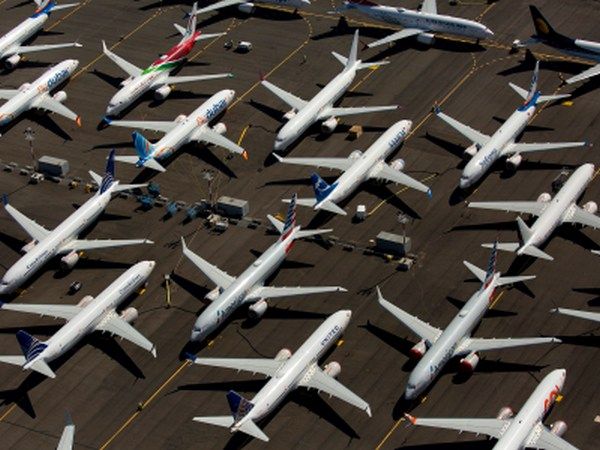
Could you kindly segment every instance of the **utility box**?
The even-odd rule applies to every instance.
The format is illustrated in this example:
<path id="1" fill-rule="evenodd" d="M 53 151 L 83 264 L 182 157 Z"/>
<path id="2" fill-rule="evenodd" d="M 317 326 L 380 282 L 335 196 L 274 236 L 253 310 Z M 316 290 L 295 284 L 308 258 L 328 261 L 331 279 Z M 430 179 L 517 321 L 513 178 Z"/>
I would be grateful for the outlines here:
<path id="1" fill-rule="evenodd" d="M 376 238 L 376 250 L 386 253 L 391 253 L 396 255 L 403 256 L 411 251 L 411 239 L 408 237 L 395 234 L 383 231 L 381 231 Z"/>
<path id="2" fill-rule="evenodd" d="M 54 176 L 63 177 L 67 175 L 69 171 L 69 162 L 66 160 L 49 156 L 43 156 L 38 159 L 38 172 L 42 173 L 48 176 Z"/>
<path id="3" fill-rule="evenodd" d="M 221 196 L 217 201 L 216 210 L 221 214 L 227 217 L 234 218 L 244 218 L 249 212 L 249 205 L 248 201 L 229 197 L 225 196 Z"/>
<path id="4" fill-rule="evenodd" d="M 362 204 L 358 205 L 357 206 L 355 215 L 355 219 L 359 221 L 363 221 L 366 219 L 367 215 L 366 206 Z"/>

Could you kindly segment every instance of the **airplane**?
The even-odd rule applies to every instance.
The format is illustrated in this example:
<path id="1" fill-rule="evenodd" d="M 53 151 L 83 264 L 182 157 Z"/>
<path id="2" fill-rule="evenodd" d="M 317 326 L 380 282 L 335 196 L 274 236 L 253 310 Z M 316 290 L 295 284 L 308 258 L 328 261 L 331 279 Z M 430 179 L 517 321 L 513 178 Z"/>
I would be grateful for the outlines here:
<path id="1" fill-rule="evenodd" d="M 527 255 L 552 261 L 555 258 L 539 249 L 557 227 L 564 223 L 580 224 L 594 228 L 600 228 L 600 218 L 595 214 L 599 208 L 595 201 L 589 201 L 581 207 L 577 206 L 577 202 L 593 178 L 595 169 L 593 164 L 587 163 L 576 169 L 553 199 L 550 194 L 545 192 L 539 195 L 536 201 L 475 202 L 468 203 L 470 208 L 487 209 L 531 214 L 538 217 L 530 228 L 521 217 L 517 217 L 518 227 L 523 242 L 505 243 L 498 244 L 498 249 L 506 251 L 515 252 L 519 255 Z M 491 244 L 484 244 L 488 248 Z"/>
<path id="2" fill-rule="evenodd" d="M 537 90 L 539 71 L 539 61 L 537 61 L 531 82 L 529 92 L 512 83 L 508 83 L 510 87 L 525 100 L 524 104 L 515 110 L 510 116 L 492 136 L 484 134 L 460 122 L 441 112 L 440 108 L 436 106 L 433 110 L 437 116 L 473 143 L 464 152 L 465 157 L 470 159 L 464 168 L 460 178 L 459 185 L 461 189 L 467 189 L 481 179 L 491 166 L 502 157 L 507 157 L 506 162 L 507 168 L 514 170 L 520 165 L 523 159 L 523 154 L 532 152 L 588 146 L 588 142 L 540 143 L 516 143 L 515 140 L 519 137 L 535 114 L 536 108 L 539 104 L 569 97 L 571 94 L 555 95 L 543 95 Z"/>
<path id="3" fill-rule="evenodd" d="M 556 421 L 548 429 L 542 422 L 562 391 L 566 375 L 566 369 L 555 369 L 543 378 L 516 416 L 510 407 L 504 407 L 499 410 L 496 418 L 420 418 L 405 414 L 408 421 L 414 425 L 472 432 L 478 434 L 483 434 L 498 439 L 493 450 L 517 450 L 528 448 L 551 450 L 578 450 L 561 437 L 568 430 L 565 421 Z"/>
<path id="4" fill-rule="evenodd" d="M 202 14 L 213 11 L 233 6 L 236 6 L 239 11 L 246 14 L 253 14 L 256 8 L 256 4 L 273 4 L 279 6 L 287 6 L 294 7 L 295 9 L 307 7 L 311 4 L 310 0 L 254 0 L 250 1 L 240 0 L 220 0 L 210 5 L 200 9 L 195 12 L 196 15 Z"/>
<path id="5" fill-rule="evenodd" d="M 549 312 L 561 314 L 569 316 L 597 322 L 600 322 L 600 313 L 584 311 L 566 308 L 554 308 Z"/>
<path id="6" fill-rule="evenodd" d="M 66 81 L 73 73 L 80 63 L 77 60 L 67 59 L 58 64 L 47 69 L 41 76 L 31 83 L 24 83 L 17 89 L 0 89 L 0 99 L 8 100 L 0 108 L 0 126 L 5 126 L 14 120 L 21 114 L 30 109 L 37 109 L 49 111 L 75 121 L 78 126 L 81 127 L 81 117 L 62 104 L 67 100 L 67 93 L 61 90 L 51 95 L 49 94 Z"/>
<path id="7" fill-rule="evenodd" d="M 25 254 L 9 268 L 0 281 L 0 294 L 11 294 L 51 259 L 57 255 L 62 255 L 60 262 L 62 267 L 66 269 L 72 269 L 79 259 L 81 252 L 93 249 L 142 244 L 146 243 L 153 244 L 151 240 L 143 239 L 111 240 L 95 239 L 77 239 L 78 235 L 92 223 L 106 208 L 113 194 L 123 191 L 146 186 L 146 184 L 131 185 L 125 184 L 121 185 L 118 180 L 114 180 L 114 150 L 110 153 L 104 178 L 92 171 L 88 171 L 99 188 L 94 195 L 52 231 L 47 229 L 33 220 L 27 217 L 8 203 L 8 198 L 4 196 L 4 209 L 23 229 L 30 236 L 32 240 L 20 250 Z"/>
<path id="8" fill-rule="evenodd" d="M 296 225 L 296 195 L 293 194 L 284 224 L 271 215 L 267 216 L 273 226 L 280 234 L 279 239 L 273 244 L 250 266 L 237 278 L 230 275 L 211 264 L 190 250 L 182 237 L 181 241 L 184 255 L 214 283 L 218 286 L 204 297 L 211 302 L 199 316 L 194 324 L 190 339 L 193 343 L 202 341 L 230 316 L 239 307 L 244 304 L 249 304 L 248 313 L 251 319 L 260 319 L 266 311 L 268 306 L 267 299 L 274 299 L 291 296 L 333 292 L 347 292 L 343 287 L 335 286 L 305 287 L 278 287 L 264 286 L 265 281 L 271 276 L 284 261 L 297 239 L 328 233 L 332 229 L 314 230 L 301 230 L 301 226 Z"/>
<path id="9" fill-rule="evenodd" d="M 86 335 L 95 331 L 105 332 L 121 337 L 150 352 L 156 359 L 156 347 L 130 324 L 138 318 L 138 311 L 133 307 L 129 307 L 119 313 L 115 312 L 120 304 L 145 283 L 156 265 L 155 261 L 141 261 L 128 269 L 96 297 L 87 294 L 77 305 L 56 304 L 58 305 L 0 303 L 0 310 L 14 311 L 61 318 L 67 321 L 63 327 L 46 341 L 41 341 L 20 329 L 16 336 L 24 356 L 0 356 L 0 362 L 21 366 L 25 370 L 32 370 L 54 379 L 56 374 L 48 364 L 68 351 Z"/>
<path id="10" fill-rule="evenodd" d="M 80 3 L 74 3 L 61 5 L 57 5 L 55 1 L 51 0 L 35 0 L 37 7 L 32 16 L 25 20 L 8 32 L 0 37 L 0 60 L 4 60 L 5 67 L 10 70 L 14 69 L 22 59 L 22 55 L 25 54 L 69 47 L 83 47 L 77 42 L 61 44 L 41 45 L 22 45 L 31 39 L 34 35 L 40 31 L 52 12 L 77 6 Z"/>
<path id="11" fill-rule="evenodd" d="M 293 108 L 283 116 L 287 122 L 278 132 L 274 146 L 274 151 L 280 151 L 284 150 L 295 141 L 314 123 L 322 120 L 322 131 L 331 134 L 335 129 L 339 121 L 338 117 L 359 114 L 396 110 L 399 106 L 337 107 L 333 106 L 341 97 L 350 86 L 354 79 L 358 70 L 370 68 L 372 69 L 389 63 L 389 61 L 369 62 L 363 62 L 357 58 L 357 52 L 359 36 L 358 30 L 356 30 L 348 58 L 335 52 L 331 53 L 344 67 L 343 71 L 334 78 L 316 95 L 308 102 L 278 87 L 266 80 L 262 80 L 261 84 L 284 102 Z"/>
<path id="12" fill-rule="evenodd" d="M 411 128 L 412 122 L 408 120 L 401 120 L 393 125 L 385 132 L 363 153 L 359 150 L 353 151 L 348 158 L 283 158 L 274 153 L 275 157 L 282 163 L 314 166 L 340 170 L 344 172 L 333 184 L 329 185 L 314 172 L 311 177 L 316 199 L 305 198 L 296 200 L 298 205 L 313 207 L 314 210 L 323 210 L 342 215 L 348 214 L 336 204 L 347 198 L 360 184 L 370 179 L 381 179 L 401 184 L 426 193 L 431 198 L 431 192 L 430 188 L 402 172 L 405 165 L 403 159 L 398 159 L 387 165 L 385 160 L 404 140 Z"/>
<path id="13" fill-rule="evenodd" d="M 227 129 L 224 123 L 220 122 L 211 127 L 210 122 L 226 110 L 235 97 L 235 90 L 221 90 L 212 96 L 187 116 L 183 114 L 176 117 L 174 121 L 146 121 L 112 120 L 107 117 L 103 118 L 108 125 L 131 128 L 138 128 L 165 133 L 165 136 L 154 144 L 150 143 L 142 134 L 136 132 L 132 134 L 134 145 L 139 156 L 116 156 L 114 160 L 131 164 L 135 164 L 138 168 L 145 167 L 161 172 L 167 171 L 158 161 L 168 158 L 182 146 L 192 142 L 204 142 L 220 146 L 233 153 L 242 155 L 243 159 L 248 159 L 247 151 L 224 136 Z"/>
<path id="14" fill-rule="evenodd" d="M 487 272 L 466 261 L 462 262 L 482 283 L 480 289 L 471 296 L 445 330 L 434 327 L 394 305 L 385 299 L 377 286 L 378 301 L 381 306 L 422 339 L 410 349 L 411 356 L 419 361 L 410 374 L 404 394 L 405 400 L 413 400 L 429 387 L 450 359 L 460 357 L 460 370 L 469 373 L 474 371 L 480 359 L 478 352 L 523 346 L 562 342 L 555 338 L 473 338 L 472 334 L 493 301 L 495 289 L 501 286 L 532 280 L 536 276 L 522 276 L 502 277 L 500 272 L 495 272 L 497 252 L 494 246 L 489 261 Z"/>
<path id="15" fill-rule="evenodd" d="M 170 76 L 171 72 L 182 65 L 198 40 L 211 39 L 227 34 L 223 33 L 204 34 L 200 31 L 196 31 L 196 19 L 197 3 L 194 3 L 192 13 L 185 28 L 177 24 L 173 24 L 178 32 L 183 36 L 180 42 L 174 46 L 145 69 L 140 68 L 120 57 L 107 48 L 105 41 L 102 41 L 104 54 L 130 76 L 120 83 L 121 88 L 110 100 L 106 110 L 106 116 L 115 116 L 119 114 L 145 93 L 149 91 L 153 91 L 155 99 L 159 101 L 165 100 L 176 84 L 233 77 L 233 73 L 225 73 L 206 75 L 184 76 Z"/>
<path id="16" fill-rule="evenodd" d="M 418 42 L 427 45 L 432 45 L 436 39 L 434 33 L 444 33 L 479 39 L 490 39 L 494 34 L 491 30 L 479 22 L 462 18 L 437 13 L 436 0 L 424 0 L 419 11 L 404 8 L 381 5 L 370 0 L 346 0 L 336 12 L 342 12 L 348 10 L 355 10 L 372 18 L 379 21 L 402 26 L 402 30 L 393 33 L 386 37 L 370 43 L 366 47 L 371 48 L 387 44 L 414 36 Z"/>
<path id="17" fill-rule="evenodd" d="M 318 361 L 341 336 L 349 323 L 352 314 L 350 310 L 341 310 L 328 317 L 294 354 L 286 348 L 281 349 L 274 358 L 203 358 L 189 355 L 190 360 L 195 364 L 207 366 L 228 368 L 262 374 L 271 378 L 250 402 L 231 389 L 227 395 L 232 416 L 193 417 L 193 421 L 229 428 L 232 433 L 240 431 L 263 441 L 269 441 L 269 437 L 257 426 L 256 422 L 268 415 L 283 401 L 287 394 L 299 387 L 320 391 L 344 401 L 366 412 L 371 417 L 370 405 L 335 379 L 341 371 L 341 365 L 334 361 L 326 364 L 322 370 L 318 365 Z"/>
<path id="18" fill-rule="evenodd" d="M 591 78 L 600 74 L 600 42 L 572 38 L 558 33 L 541 13 L 537 7 L 530 5 L 530 10 L 535 30 L 535 34 L 525 41 L 516 40 L 512 43 L 514 49 L 527 47 L 531 44 L 542 43 L 547 45 L 565 54 L 593 61 L 598 64 L 564 81 L 571 84 Z"/>
<path id="19" fill-rule="evenodd" d="M 74 442 L 75 426 L 70 415 L 71 414 L 66 413 L 66 419 L 65 417 L 66 426 L 65 426 L 58 445 L 56 450 L 72 450 Z"/>

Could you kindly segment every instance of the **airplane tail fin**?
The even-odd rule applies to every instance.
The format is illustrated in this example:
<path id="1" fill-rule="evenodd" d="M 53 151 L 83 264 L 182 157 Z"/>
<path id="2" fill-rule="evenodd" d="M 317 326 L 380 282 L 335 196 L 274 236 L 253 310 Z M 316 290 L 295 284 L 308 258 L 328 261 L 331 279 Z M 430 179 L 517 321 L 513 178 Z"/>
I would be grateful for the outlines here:
<path id="1" fill-rule="evenodd" d="M 144 160 L 148 158 L 151 152 L 153 147 L 151 143 L 140 133 L 135 130 L 132 134 L 134 146 L 139 156 L 140 160 Z"/>
<path id="2" fill-rule="evenodd" d="M 536 6 L 531 5 L 529 6 L 535 30 L 537 36 L 541 38 L 546 39 L 558 36 L 560 34 L 556 32 L 547 20 L 541 13 Z"/>
<path id="3" fill-rule="evenodd" d="M 358 60 L 358 49 L 359 33 L 358 28 L 355 32 L 350 50 L 350 52 L 348 58 L 347 58 L 345 67 L 348 68 L 354 66 Z"/>
<path id="4" fill-rule="evenodd" d="M 536 61 L 536 62 L 533 74 L 530 83 L 530 85 L 527 98 L 526 97 L 526 102 L 528 102 L 533 98 L 537 91 L 539 75 L 539 61 Z"/>
<path id="5" fill-rule="evenodd" d="M 297 193 L 293 193 L 291 198 L 283 227 L 281 230 L 280 242 L 286 239 L 292 231 L 296 225 L 296 205 Z"/>
<path id="6" fill-rule="evenodd" d="M 191 13 L 190 14 L 186 28 L 186 37 L 193 35 L 195 33 L 197 24 L 197 14 L 198 9 L 197 2 L 194 2 Z"/>
<path id="7" fill-rule="evenodd" d="M 489 259 L 487 268 L 483 282 L 484 287 L 487 287 L 492 281 L 495 274 L 497 259 L 497 247 L 498 243 L 496 239 L 492 248 Z"/>
<path id="8" fill-rule="evenodd" d="M 311 182 L 315 195 L 316 200 L 317 198 L 317 203 L 322 202 L 331 192 L 334 188 L 334 186 L 329 184 L 324 180 L 316 173 L 311 174 Z"/>
<path id="9" fill-rule="evenodd" d="M 232 390 L 230 390 L 226 395 L 233 418 L 235 423 L 244 418 L 252 409 L 254 406 L 254 404 L 246 399 L 238 393 Z"/>
<path id="10" fill-rule="evenodd" d="M 112 149 L 110 153 L 107 161 L 106 170 L 104 175 L 99 186 L 99 190 L 100 194 L 101 194 L 107 191 L 115 181 L 115 149 Z"/>
<path id="11" fill-rule="evenodd" d="M 19 344 L 22 352 L 25 357 L 26 363 L 30 362 L 32 360 L 40 354 L 47 346 L 45 343 L 32 336 L 23 330 L 19 330 L 16 335 Z"/>

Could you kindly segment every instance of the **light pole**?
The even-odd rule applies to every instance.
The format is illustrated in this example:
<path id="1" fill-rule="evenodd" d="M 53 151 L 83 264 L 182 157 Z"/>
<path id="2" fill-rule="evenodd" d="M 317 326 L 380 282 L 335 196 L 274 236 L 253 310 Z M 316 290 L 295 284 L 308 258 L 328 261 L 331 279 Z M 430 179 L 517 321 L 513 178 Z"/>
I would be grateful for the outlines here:
<path id="1" fill-rule="evenodd" d="M 32 166 L 33 164 L 34 171 L 37 171 L 37 164 L 34 149 L 33 142 L 35 139 L 35 132 L 31 127 L 27 127 L 24 132 L 24 134 L 25 140 L 29 142 L 29 147 L 30 153 L 32 160 Z"/>

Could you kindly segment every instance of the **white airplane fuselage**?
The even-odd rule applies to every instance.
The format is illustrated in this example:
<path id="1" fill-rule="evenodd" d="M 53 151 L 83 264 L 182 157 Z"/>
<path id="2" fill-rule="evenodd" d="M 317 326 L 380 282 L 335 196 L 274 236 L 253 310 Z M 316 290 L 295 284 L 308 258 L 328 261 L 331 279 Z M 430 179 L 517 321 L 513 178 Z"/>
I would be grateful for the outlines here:
<path id="1" fill-rule="evenodd" d="M 405 398 L 409 400 L 416 398 L 433 382 L 449 360 L 454 356 L 462 340 L 469 337 L 486 312 L 493 297 L 494 291 L 499 273 L 496 273 L 490 283 L 474 293 L 434 343 L 425 345 L 431 345 L 423 355 L 409 376 L 408 382 L 405 391 Z"/>
<path id="2" fill-rule="evenodd" d="M 160 82 L 161 79 L 165 79 L 170 75 L 170 71 L 166 70 L 164 71 L 153 71 L 141 74 L 136 77 L 130 77 L 123 81 L 123 87 L 112 96 L 106 110 L 106 116 L 113 116 L 120 113 L 138 99 L 145 93 L 154 88 L 165 84 Z"/>
<path id="3" fill-rule="evenodd" d="M 342 310 L 335 313 L 325 320 L 290 358 L 280 367 L 276 373 L 256 395 L 251 401 L 254 405 L 250 412 L 240 420 L 232 425 L 231 430 L 236 431 L 242 423 L 248 420 L 257 421 L 263 418 L 276 408 L 286 396 L 296 388 L 302 379 L 311 368 L 340 337 L 346 328 L 351 318 L 351 310 Z"/>
<path id="4" fill-rule="evenodd" d="M 23 368 L 27 369 L 39 359 L 49 362 L 57 358 L 69 350 L 88 334 L 94 331 L 98 324 L 109 314 L 113 314 L 115 309 L 137 289 L 144 284 L 150 275 L 156 263 L 152 261 L 141 261 L 130 268 L 113 282 L 96 297 L 91 299 L 76 316 L 70 320 L 45 342 L 47 346 L 38 356 L 27 363 Z"/>
<path id="5" fill-rule="evenodd" d="M 0 58 L 3 58 L 6 53 L 12 50 L 12 48 L 20 46 L 24 42 L 26 41 L 42 29 L 49 16 L 43 12 L 42 14 L 36 14 L 26 19 L 18 25 L 2 36 L 0 38 Z"/>
<path id="6" fill-rule="evenodd" d="M 42 96 L 47 95 L 67 80 L 71 76 L 78 66 L 78 60 L 68 59 L 46 70 L 43 75 L 30 84 L 26 83 L 21 86 L 20 93 L 9 100 L 0 107 L 0 126 L 6 125 L 24 112 L 35 106 L 36 100 Z"/>

